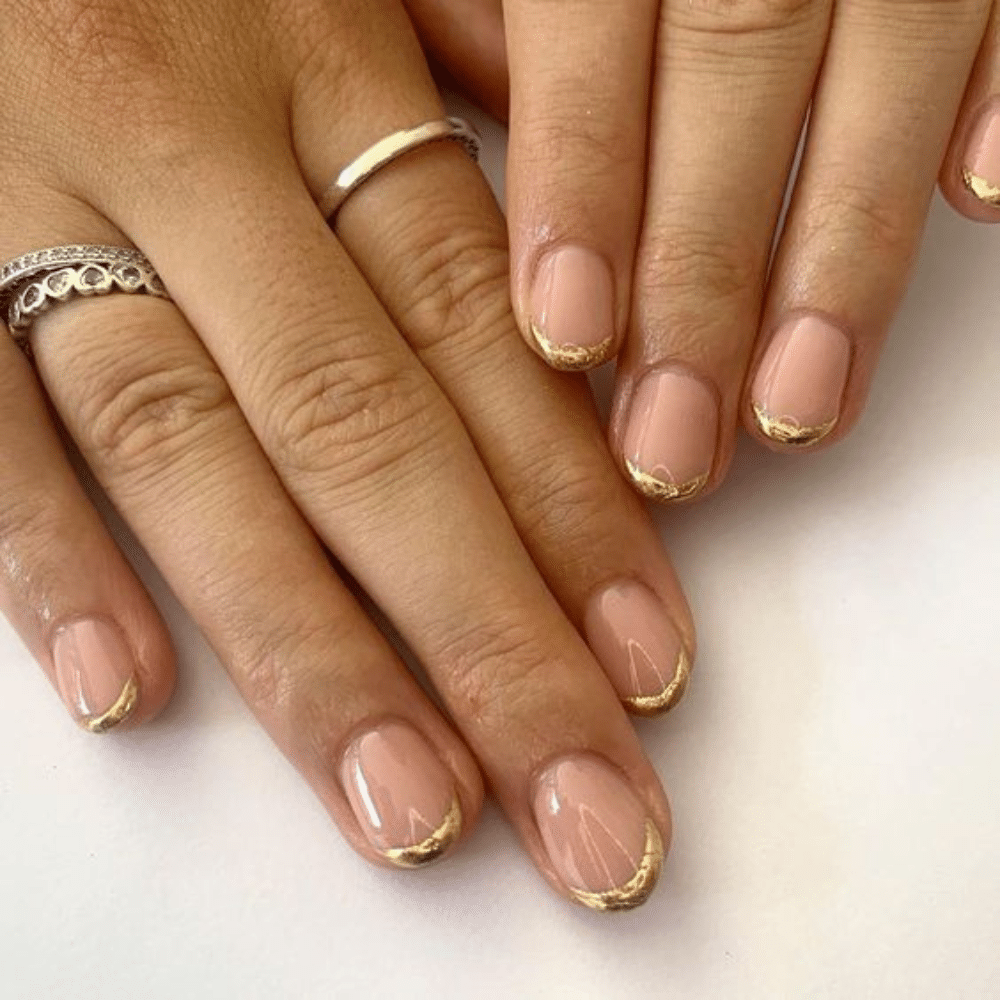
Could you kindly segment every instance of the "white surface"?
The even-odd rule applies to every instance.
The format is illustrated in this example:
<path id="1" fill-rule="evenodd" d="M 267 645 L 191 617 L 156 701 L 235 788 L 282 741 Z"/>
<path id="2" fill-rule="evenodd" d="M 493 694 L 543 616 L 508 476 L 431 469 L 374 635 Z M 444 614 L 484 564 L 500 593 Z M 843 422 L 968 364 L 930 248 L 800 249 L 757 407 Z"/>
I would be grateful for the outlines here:
<path id="1" fill-rule="evenodd" d="M 1000 365 L 1000 231 L 962 222 L 939 202 L 934 208 L 919 266 L 862 427 L 848 443 L 821 458 L 781 459 L 746 444 L 723 493 L 700 507 L 662 519 L 698 617 L 702 644 L 697 675 L 684 705 L 665 722 L 641 725 L 643 741 L 670 791 L 676 815 L 676 842 L 659 893 L 638 913 L 609 918 L 574 909 L 545 888 L 496 812 L 489 809 L 471 845 L 454 860 L 418 876 L 372 871 L 345 847 L 319 805 L 253 722 L 187 619 L 140 556 L 138 561 L 176 635 L 183 670 L 176 698 L 162 719 L 141 733 L 96 739 L 76 730 L 9 628 L 0 632 L 0 988 L 2 1000 L 138 998 L 488 997 L 611 998 L 648 995 L 689 1000 L 940 1000 L 1000 996 L 1000 692 L 997 557 L 1000 552 L 1000 440 L 995 432 Z"/>

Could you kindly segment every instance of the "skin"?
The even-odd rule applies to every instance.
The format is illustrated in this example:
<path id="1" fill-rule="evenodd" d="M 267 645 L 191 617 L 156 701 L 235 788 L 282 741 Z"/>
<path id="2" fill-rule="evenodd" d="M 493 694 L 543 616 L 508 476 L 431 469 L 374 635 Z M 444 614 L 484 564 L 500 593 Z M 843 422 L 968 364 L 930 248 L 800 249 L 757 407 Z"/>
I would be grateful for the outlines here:
<path id="1" fill-rule="evenodd" d="M 0 337 L 0 594 L 5 612 L 51 678 L 53 638 L 64 623 L 93 615 L 114 623 L 134 655 L 141 694 L 131 724 L 152 719 L 169 699 L 175 668 L 168 635 L 151 601 L 85 497 L 63 451 L 48 403 L 94 474 L 214 648 L 255 715 L 317 793 L 346 838 L 364 857 L 380 862 L 347 803 L 337 771 L 351 737 L 389 717 L 410 723 L 452 773 L 468 831 L 480 807 L 484 777 L 543 874 L 564 894 L 531 815 L 532 776 L 549 761 L 586 752 L 611 763 L 667 838 L 671 826 L 666 798 L 608 679 L 580 636 L 589 601 L 615 579 L 642 580 L 691 650 L 694 641 L 689 612 L 647 514 L 610 461 L 585 384 L 552 373 L 522 344 L 510 305 L 504 221 L 481 174 L 454 144 L 441 143 L 408 156 L 370 181 L 346 203 L 333 234 L 314 202 L 345 162 L 394 129 L 442 116 L 441 103 L 401 5 L 357 0 L 228 0 L 207 4 L 176 0 L 0 0 L 6 92 L 0 115 L 0 259 L 61 243 L 135 244 L 151 259 L 175 301 L 121 295 L 68 302 L 48 312 L 32 330 L 34 368 L 7 335 Z M 331 565 L 330 552 L 392 621 L 427 673 L 448 715 L 429 701 Z"/>
<path id="2" fill-rule="evenodd" d="M 715 399 L 719 414 L 718 442 L 703 494 L 719 485 L 732 456 L 738 422 L 767 447 L 786 452 L 820 449 L 844 437 L 861 415 L 885 337 L 907 283 L 936 181 L 955 209 L 975 221 L 1000 222 L 1000 209 L 975 198 L 962 179 L 977 121 L 1000 93 L 1000 22 L 989 0 L 905 3 L 870 0 L 721 4 L 655 0 L 462 0 L 480 40 L 437 56 L 461 80 L 469 54 L 487 46 L 505 19 L 507 60 L 482 98 L 494 107 L 497 87 L 509 74 L 511 141 L 507 182 L 513 300 L 522 331 L 532 345 L 531 287 L 538 263 L 549 250 L 566 245 L 594 248 L 612 267 L 616 308 L 612 333 L 619 369 L 609 438 L 624 471 L 626 426 L 639 381 L 649 370 L 681 370 L 701 381 Z M 794 446 L 766 436 L 754 414 L 753 385 L 770 343 L 785 322 L 810 314 L 836 325 L 850 340 L 850 365 L 835 427 L 825 437 Z M 436 37 L 430 25 L 453 21 L 459 0 L 411 0 L 409 8 L 425 38 Z M 800 132 L 812 104 L 801 163 L 782 225 L 779 219 Z M 504 56 L 491 49 L 489 66 Z M 807 366 L 800 378 L 817 377 Z"/>

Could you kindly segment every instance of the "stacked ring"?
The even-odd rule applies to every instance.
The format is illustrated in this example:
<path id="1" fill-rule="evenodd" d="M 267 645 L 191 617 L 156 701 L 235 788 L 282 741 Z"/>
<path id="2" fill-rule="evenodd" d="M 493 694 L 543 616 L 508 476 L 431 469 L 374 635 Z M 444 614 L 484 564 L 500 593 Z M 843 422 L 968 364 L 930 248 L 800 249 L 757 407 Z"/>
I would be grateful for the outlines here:
<path id="1" fill-rule="evenodd" d="M 75 296 L 105 295 L 113 293 L 144 294 L 166 299 L 170 297 L 162 281 L 146 257 L 137 250 L 124 247 L 89 245 L 67 245 L 35 251 L 12 260 L 0 268 L 0 315 L 6 314 L 7 326 L 14 339 L 23 345 L 35 320 L 57 302 L 65 302 Z"/>

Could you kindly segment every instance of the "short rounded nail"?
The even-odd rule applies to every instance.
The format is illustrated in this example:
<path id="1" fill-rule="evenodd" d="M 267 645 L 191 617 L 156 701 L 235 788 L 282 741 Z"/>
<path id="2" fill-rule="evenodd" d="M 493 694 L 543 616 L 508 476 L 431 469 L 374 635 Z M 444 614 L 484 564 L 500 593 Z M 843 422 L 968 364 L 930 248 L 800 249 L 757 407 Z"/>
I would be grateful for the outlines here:
<path id="1" fill-rule="evenodd" d="M 995 208 L 1000 208 L 1000 97 L 982 112 L 969 138 L 963 165 L 963 180 L 968 190 L 981 202 Z"/>
<path id="2" fill-rule="evenodd" d="M 538 264 L 531 294 L 531 332 L 540 350 L 552 366 L 564 371 L 585 370 L 607 361 L 615 346 L 615 328 L 614 282 L 610 266 L 600 254 L 582 247 L 565 246 L 546 254 Z"/>
<path id="3" fill-rule="evenodd" d="M 134 658 L 124 636 L 115 624 L 96 618 L 87 618 L 66 624 L 55 632 L 52 644 L 52 653 L 58 689 L 73 718 L 84 728 L 93 733 L 105 732 L 118 725 L 131 715 L 139 701 L 139 687 Z"/>
<path id="4" fill-rule="evenodd" d="M 634 484 L 643 494 L 655 500 L 670 501 L 690 498 L 700 492 L 708 482 L 714 462 L 718 435 L 718 404 L 712 392 L 701 380 L 678 367 L 648 372 L 639 383 L 634 393 L 623 439 L 625 466 Z"/>
<path id="5" fill-rule="evenodd" d="M 792 320 L 780 327 L 765 353 L 751 390 L 751 400 L 756 421 L 763 434 L 781 444 L 805 447 L 815 444 L 828 436 L 838 423 L 851 363 L 851 343 L 843 331 L 818 316 L 803 316 Z"/>
<path id="6" fill-rule="evenodd" d="M 632 910 L 651 895 L 661 872 L 664 848 L 660 832 L 621 773 L 600 757 L 580 753 L 554 761 L 536 779 L 533 800 L 535 819 L 545 847 L 557 874 L 575 900 L 597 911 Z"/>
<path id="7" fill-rule="evenodd" d="M 627 580 L 614 583 L 596 595 L 591 601 L 587 611 L 585 625 L 587 640 L 626 707 L 635 714 L 650 716 L 666 712 L 679 702 L 686 688 L 690 674 L 690 657 L 675 626 L 660 601 L 649 588 L 637 582 Z"/>
<path id="8" fill-rule="evenodd" d="M 359 825 L 372 846 L 391 863 L 404 868 L 420 867 L 441 857 L 458 838 L 462 825 L 462 812 L 452 775 L 422 736 L 407 723 L 387 721 L 355 738 L 346 749 L 341 768 L 342 784 Z"/>

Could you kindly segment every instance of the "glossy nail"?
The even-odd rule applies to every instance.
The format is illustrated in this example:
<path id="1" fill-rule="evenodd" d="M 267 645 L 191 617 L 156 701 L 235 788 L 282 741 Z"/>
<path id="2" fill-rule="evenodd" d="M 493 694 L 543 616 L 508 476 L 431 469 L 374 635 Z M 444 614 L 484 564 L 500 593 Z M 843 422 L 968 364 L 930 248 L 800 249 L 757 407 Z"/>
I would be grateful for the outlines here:
<path id="1" fill-rule="evenodd" d="M 686 688 L 690 674 L 690 659 L 679 634 L 661 602 L 649 588 L 635 581 L 625 580 L 611 585 L 594 597 L 587 610 L 585 628 L 587 640 L 626 707 L 635 714 L 651 716 L 665 712 L 678 703 Z"/>
<path id="2" fill-rule="evenodd" d="M 802 316 L 788 322 L 778 330 L 765 354 L 753 384 L 751 395 L 754 414 L 759 427 L 766 436 L 779 443 L 798 446 L 810 446 L 829 436 L 838 422 L 851 363 L 851 345 L 844 333 L 835 326 L 818 316 Z"/>
<path id="3" fill-rule="evenodd" d="M 93 733 L 105 732 L 125 720 L 134 710 L 140 698 L 134 659 L 124 636 L 114 624 L 95 618 L 71 622 L 58 629 L 53 637 L 52 652 L 58 689 L 71 714 L 82 727 Z"/>
<path id="4" fill-rule="evenodd" d="M 551 365 L 559 370 L 574 371 L 591 368 L 609 359 L 615 342 L 614 278 L 606 260 L 596 252 L 581 247 L 564 246 L 546 255 L 539 263 L 531 296 L 531 331 L 540 349 Z"/>
<path id="5" fill-rule="evenodd" d="M 716 397 L 702 381 L 681 369 L 653 370 L 643 377 L 635 391 L 623 441 L 626 468 L 633 482 L 642 493 L 655 500 L 668 501 L 691 498 L 707 485 L 714 462 L 718 432 L 718 407 Z"/>
<path id="6" fill-rule="evenodd" d="M 1000 208 L 1000 100 L 996 100 L 982 113 L 969 139 L 963 170 L 963 180 L 969 191 L 978 199 L 991 207 Z"/>
<path id="7" fill-rule="evenodd" d="M 575 900 L 591 908 L 604 911 L 632 909 L 645 901 L 654 889 L 662 867 L 663 845 L 660 832 L 621 773 L 597 756 L 581 754 L 563 758 L 549 765 L 536 779 L 532 808 L 541 837 L 557 874 Z"/>
<path id="8" fill-rule="evenodd" d="M 412 868 L 428 864 L 443 855 L 461 832 L 462 814 L 452 775 L 420 734 L 407 723 L 388 721 L 354 739 L 345 752 L 341 770 L 342 783 L 359 825 L 373 847 L 389 861 L 401 867 Z"/>

